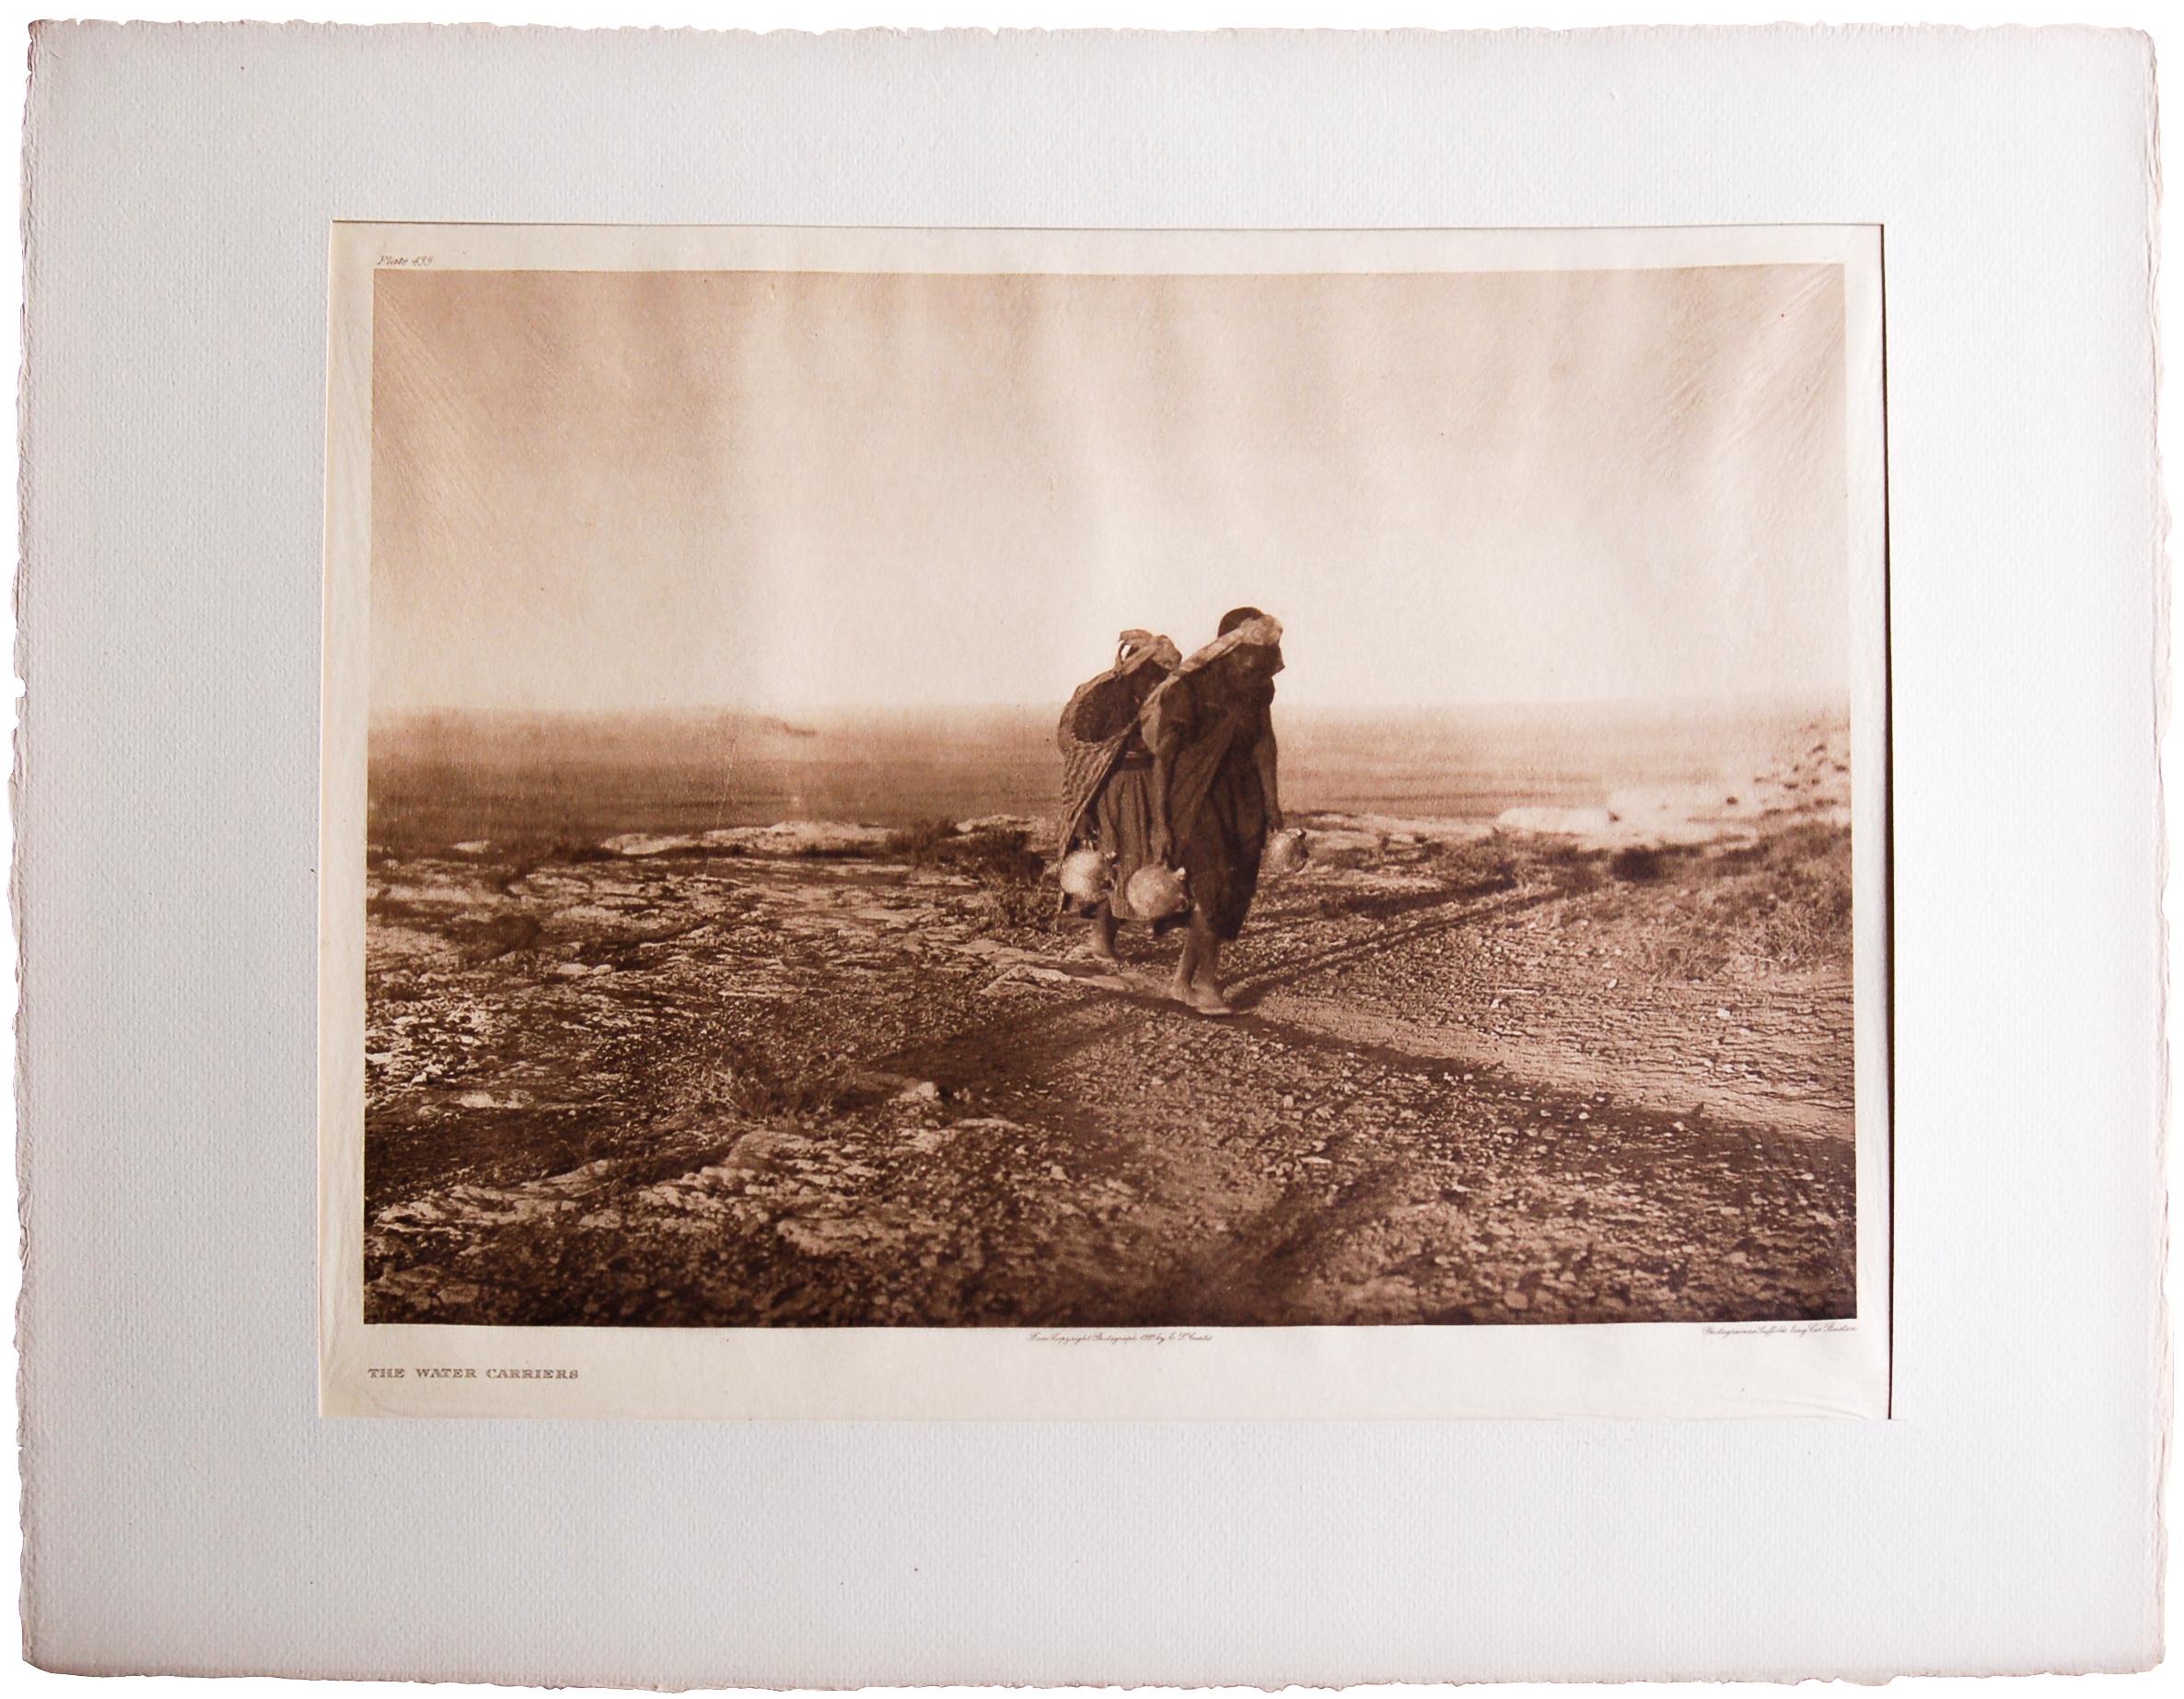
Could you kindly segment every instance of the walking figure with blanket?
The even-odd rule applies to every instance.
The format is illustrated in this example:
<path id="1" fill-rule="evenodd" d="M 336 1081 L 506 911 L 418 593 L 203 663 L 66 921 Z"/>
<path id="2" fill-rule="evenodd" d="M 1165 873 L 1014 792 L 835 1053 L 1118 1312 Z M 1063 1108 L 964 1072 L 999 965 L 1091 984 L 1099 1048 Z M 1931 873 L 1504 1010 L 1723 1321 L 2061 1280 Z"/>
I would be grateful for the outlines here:
<path id="1" fill-rule="evenodd" d="M 1237 937 L 1254 896 L 1270 835 L 1282 831 L 1277 751 L 1271 718 L 1274 675 L 1283 669 L 1280 623 L 1249 606 L 1225 615 L 1216 638 L 1185 660 L 1167 639 L 1144 631 L 1124 632 L 1115 667 L 1078 688 L 1063 716 L 1058 737 L 1064 758 L 1064 806 L 1060 833 L 1064 909 L 1076 904 L 1092 920 L 1091 954 L 1114 961 L 1117 922 L 1142 920 L 1157 935 L 1180 926 L 1186 934 L 1170 992 L 1177 999 L 1212 1017 L 1232 1014 L 1217 976 L 1221 945 Z M 1072 864 L 1092 854 L 1095 871 L 1081 879 Z"/>
<path id="2" fill-rule="evenodd" d="M 1125 889 L 1133 873 L 1156 862 L 1153 843 L 1156 814 L 1154 761 L 1143 739 L 1142 712 L 1148 698 L 1182 661 L 1179 649 L 1167 637 L 1136 628 L 1121 634 L 1114 667 L 1076 689 L 1063 713 L 1057 736 L 1064 762 L 1063 817 L 1056 842 L 1061 857 L 1086 844 L 1097 849 L 1106 863 L 1101 894 L 1082 903 L 1092 921 L 1089 949 L 1097 959 L 1114 961 L 1116 921 L 1133 918 Z M 1065 886 L 1063 903 L 1072 901 Z"/>
<path id="3" fill-rule="evenodd" d="M 1154 816 L 1151 851 L 1155 859 L 1181 868 L 1190 897 L 1185 940 L 1172 985 L 1173 995 L 1204 1015 L 1232 1014 L 1217 976 L 1221 946 L 1238 936 L 1256 890 L 1269 834 L 1282 830 L 1277 750 L 1271 716 L 1274 676 L 1283 669 L 1280 623 L 1256 608 L 1244 606 L 1222 617 L 1216 639 L 1184 660 L 1149 697 L 1141 714 L 1144 740 L 1152 756 Z"/>

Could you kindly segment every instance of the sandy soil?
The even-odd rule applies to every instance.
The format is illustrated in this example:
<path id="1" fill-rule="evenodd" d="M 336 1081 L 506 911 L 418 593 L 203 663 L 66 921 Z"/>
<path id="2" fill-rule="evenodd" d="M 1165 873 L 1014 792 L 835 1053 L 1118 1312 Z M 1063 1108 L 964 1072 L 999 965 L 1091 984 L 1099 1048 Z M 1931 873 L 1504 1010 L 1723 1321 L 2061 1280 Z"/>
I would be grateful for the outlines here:
<path id="1" fill-rule="evenodd" d="M 368 894 L 366 1319 L 499 1323 L 1120 1325 L 1781 1319 L 1851 1314 L 1854 1284 L 1847 738 L 1822 725 L 1732 796 L 1633 798 L 1585 817 L 1481 826 L 1323 816 L 1308 868 L 1267 888 L 1228 964 L 1239 1016 L 1210 1021 L 1162 997 L 1172 946 L 1126 930 L 1120 972 L 1069 955 L 1082 926 L 1050 924 L 1018 823 L 988 820 L 943 834 L 801 826 L 611 841 L 573 855 L 474 844 L 435 855 L 373 855 Z"/>

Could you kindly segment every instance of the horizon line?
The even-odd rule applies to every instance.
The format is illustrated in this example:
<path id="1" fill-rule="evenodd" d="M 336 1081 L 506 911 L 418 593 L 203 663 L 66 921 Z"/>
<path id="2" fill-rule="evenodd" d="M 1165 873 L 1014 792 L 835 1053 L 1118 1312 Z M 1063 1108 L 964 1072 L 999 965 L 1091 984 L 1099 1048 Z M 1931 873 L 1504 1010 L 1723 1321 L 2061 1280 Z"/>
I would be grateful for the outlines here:
<path id="1" fill-rule="evenodd" d="M 448 716 L 547 718 L 602 718 L 735 716 L 786 722 L 880 715 L 1058 712 L 1067 694 L 1054 699 L 930 703 L 914 702 L 780 705 L 704 703 L 641 706 L 538 706 L 444 703 L 367 709 L 367 721 Z M 1512 709 L 1572 711 L 1636 707 L 1732 710 L 1741 708 L 1809 709 L 1852 706 L 1855 692 L 1847 687 L 1840 692 L 1803 692 L 1700 696 L 1630 696 L 1553 699 L 1491 698 L 1434 703 L 1308 702 L 1282 704 L 1291 713 L 1391 715 Z"/>

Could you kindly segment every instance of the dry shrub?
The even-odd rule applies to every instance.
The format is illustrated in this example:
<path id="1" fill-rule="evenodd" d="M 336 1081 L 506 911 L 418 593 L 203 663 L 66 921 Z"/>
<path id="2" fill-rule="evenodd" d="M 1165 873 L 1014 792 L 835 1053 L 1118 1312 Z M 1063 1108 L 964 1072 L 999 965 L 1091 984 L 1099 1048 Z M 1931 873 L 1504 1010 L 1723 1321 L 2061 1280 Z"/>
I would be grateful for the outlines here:
<path id="1" fill-rule="evenodd" d="M 1612 928 L 1632 964 L 1664 980 L 1697 983 L 1725 976 L 1763 976 L 1786 970 L 1827 972 L 1848 966 L 1852 903 L 1849 830 L 1841 825 L 1805 821 L 1780 824 L 1755 843 L 1725 848 L 1673 845 L 1602 855 L 1590 865 L 1592 886 L 1562 884 L 1558 893 L 1581 899 L 1571 914 L 1595 927 Z M 1586 871 L 1585 864 L 1564 863 L 1564 870 Z M 1530 877 L 1551 863 L 1536 860 Z"/>
<path id="2" fill-rule="evenodd" d="M 1036 885 L 1010 885 L 982 890 L 970 907 L 975 922 L 989 931 L 1048 924 L 1053 919 L 1054 908 L 1051 895 Z"/>
<path id="3" fill-rule="evenodd" d="M 1035 882 L 1044 870 L 1045 857 L 1028 847 L 1029 831 L 1019 828 L 981 827 L 967 833 L 945 820 L 928 819 L 889 833 L 881 845 L 884 855 L 919 866 L 941 867 L 998 884 Z"/>
<path id="4" fill-rule="evenodd" d="M 781 1042 L 763 1042 L 751 1036 L 715 1029 L 691 1043 L 676 1066 L 658 1078 L 648 1121 L 654 1129 L 711 1125 L 724 1114 L 751 1122 L 790 1121 L 831 1112 L 849 1103 L 856 1089 L 855 1072 L 844 1057 L 824 1051 L 797 1053 L 795 1031 L 784 1031 Z"/>
<path id="5" fill-rule="evenodd" d="M 1445 871 L 1452 884 L 1473 894 L 1486 894 L 1512 889 L 1520 881 L 1520 867 L 1508 835 L 1497 829 L 1486 837 L 1467 842 L 1446 843 L 1435 846 L 1435 867 Z"/>
<path id="6" fill-rule="evenodd" d="M 1658 848 L 1633 846 L 1617 851 L 1609 859 L 1609 871 L 1613 878 L 1625 883 L 1648 883 L 1659 880 L 1667 871 L 1666 859 Z"/>
<path id="7" fill-rule="evenodd" d="M 1553 887 L 1558 895 L 1574 896 L 1597 890 L 1606 882 L 1602 854 L 1568 839 L 1549 838 L 1534 840 L 1528 846 L 1528 865 L 1523 868 L 1527 878 L 1538 879 Z"/>
<path id="8" fill-rule="evenodd" d="M 1772 963 L 1805 968 L 1847 963 L 1851 948 L 1853 901 L 1850 829 L 1841 824 L 1804 822 L 1776 831 L 1756 844 L 1722 853 L 1710 860 L 1714 879 L 1696 914 L 1693 944 L 1704 953 L 1760 959 Z"/>
<path id="9" fill-rule="evenodd" d="M 1030 847 L 1026 829 L 985 828 L 964 833 L 947 821 L 926 820 L 890 835 L 884 846 L 889 855 L 918 866 L 942 869 L 975 879 L 981 890 L 969 906 L 978 924 L 990 928 L 1028 925 L 1048 918 L 1052 898 L 1042 882 L 1047 858 Z"/>
<path id="10" fill-rule="evenodd" d="M 828 1117 L 854 1104 L 861 1088 L 850 1070 L 838 1063 L 794 1068 L 778 1058 L 763 1055 L 747 1045 L 725 1046 L 701 1066 L 693 1085 L 700 1102 L 728 1111 L 742 1119 L 764 1123 L 809 1121 Z"/>
<path id="11" fill-rule="evenodd" d="M 891 859 L 905 860 L 918 866 L 931 865 L 937 860 L 940 848 L 945 842 L 958 835 L 958 828 L 950 821 L 939 819 L 924 819 L 889 833 L 881 845 L 882 853 Z"/>
<path id="12" fill-rule="evenodd" d="M 1013 888 L 1038 884 L 1045 869 L 1045 856 L 1028 847 L 1028 832 L 1021 829 L 984 830 L 948 840 L 939 846 L 935 858 L 938 865 L 976 879 L 990 888 Z"/>
<path id="13" fill-rule="evenodd" d="M 548 1166 L 551 1172 L 564 1172 L 586 1167 L 615 1154 L 617 1142 L 613 1130 L 597 1123 L 583 1123 L 573 1125 L 552 1128 L 544 1135 L 541 1142 L 553 1153 Z"/>

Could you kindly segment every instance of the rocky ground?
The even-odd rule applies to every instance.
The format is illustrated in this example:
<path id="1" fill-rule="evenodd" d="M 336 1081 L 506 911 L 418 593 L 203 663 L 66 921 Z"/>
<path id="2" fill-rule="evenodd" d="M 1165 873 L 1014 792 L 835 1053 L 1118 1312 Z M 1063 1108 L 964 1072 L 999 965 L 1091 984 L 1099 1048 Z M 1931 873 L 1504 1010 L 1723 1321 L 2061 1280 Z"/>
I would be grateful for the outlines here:
<path id="1" fill-rule="evenodd" d="M 484 843 L 370 861 L 367 962 L 366 1319 L 504 1323 L 1122 1325 L 1785 1319 L 1852 1314 L 1854 1285 L 1847 739 L 1817 724 L 1765 774 L 1736 791 L 1488 827 L 1348 817 L 1316 819 L 1313 864 L 1267 887 L 1227 964 L 1237 1018 L 1205 1019 L 1160 995 L 1173 948 L 1126 929 L 1119 972 L 1070 954 L 1082 927 L 1051 924 L 1036 835 L 1001 820 L 913 831 L 797 826 L 527 851 Z"/>

